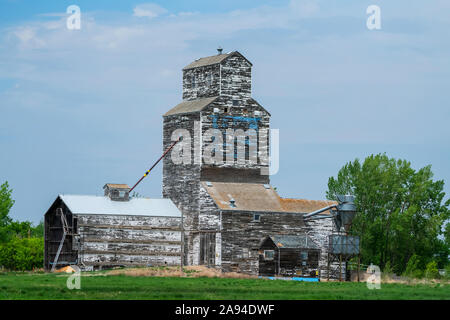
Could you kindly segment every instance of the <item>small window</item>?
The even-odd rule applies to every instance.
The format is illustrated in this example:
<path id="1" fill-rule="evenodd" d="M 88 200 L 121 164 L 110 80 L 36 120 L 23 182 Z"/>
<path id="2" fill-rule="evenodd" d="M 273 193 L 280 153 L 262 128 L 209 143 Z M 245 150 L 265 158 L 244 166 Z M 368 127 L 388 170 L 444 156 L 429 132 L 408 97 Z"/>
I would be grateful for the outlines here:
<path id="1" fill-rule="evenodd" d="M 196 88 L 197 87 L 196 84 L 196 80 L 195 76 L 192 76 L 191 80 L 192 88 Z"/>
<path id="2" fill-rule="evenodd" d="M 259 214 L 254 214 L 253 217 L 253 221 L 258 222 L 260 222 L 261 215 Z"/>
<path id="3" fill-rule="evenodd" d="M 274 250 L 264 250 L 264 259 L 267 260 L 273 260 L 274 258 Z"/>
<path id="4" fill-rule="evenodd" d="M 211 86 L 212 84 L 212 75 L 210 72 L 207 76 L 207 77 L 206 81 L 208 86 Z"/>
<path id="5" fill-rule="evenodd" d="M 239 101 L 237 100 L 233 100 L 233 106 L 238 106 L 239 105 Z"/>
<path id="6" fill-rule="evenodd" d="M 303 251 L 303 252 L 300 253 L 302 261 L 303 260 L 307 260 L 308 258 L 308 252 Z"/>
<path id="7" fill-rule="evenodd" d="M 228 108 L 226 106 L 224 109 L 224 113 L 228 113 Z"/>
<path id="8" fill-rule="evenodd" d="M 120 198 L 124 198 L 125 196 L 125 191 L 119 191 L 119 196 Z"/>

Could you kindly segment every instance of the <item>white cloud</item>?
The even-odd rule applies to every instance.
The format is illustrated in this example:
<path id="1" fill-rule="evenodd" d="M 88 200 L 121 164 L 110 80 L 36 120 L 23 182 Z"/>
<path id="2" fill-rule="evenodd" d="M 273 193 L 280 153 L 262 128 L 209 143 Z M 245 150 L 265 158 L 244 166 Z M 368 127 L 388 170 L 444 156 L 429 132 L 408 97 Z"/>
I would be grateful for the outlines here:
<path id="1" fill-rule="evenodd" d="M 136 6 L 133 10 L 134 14 L 133 15 L 137 17 L 142 17 L 155 18 L 168 12 L 167 11 L 166 9 L 154 3 L 144 3 L 146 4 L 141 4 Z"/>
<path id="2" fill-rule="evenodd" d="M 31 41 L 35 36 L 35 31 L 33 28 L 29 27 L 24 27 L 16 30 L 14 33 L 20 40 L 21 41 L 25 43 Z"/>

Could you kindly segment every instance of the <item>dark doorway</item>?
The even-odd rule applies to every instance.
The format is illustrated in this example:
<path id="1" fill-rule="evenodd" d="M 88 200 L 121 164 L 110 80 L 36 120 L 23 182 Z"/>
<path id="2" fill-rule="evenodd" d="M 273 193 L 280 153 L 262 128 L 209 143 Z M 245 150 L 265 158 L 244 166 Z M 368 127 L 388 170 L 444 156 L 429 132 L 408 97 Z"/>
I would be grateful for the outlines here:
<path id="1" fill-rule="evenodd" d="M 209 233 L 201 233 L 200 236 L 200 260 L 199 265 L 215 266 L 215 254 L 216 238 L 216 234 L 211 232 L 207 232 Z"/>

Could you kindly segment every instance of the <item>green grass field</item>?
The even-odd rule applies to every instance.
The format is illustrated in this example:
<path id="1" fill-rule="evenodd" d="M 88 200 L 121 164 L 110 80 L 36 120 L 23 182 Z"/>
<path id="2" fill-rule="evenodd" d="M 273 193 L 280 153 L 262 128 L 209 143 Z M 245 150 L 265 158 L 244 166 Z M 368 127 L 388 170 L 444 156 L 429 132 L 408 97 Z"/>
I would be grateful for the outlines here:
<path id="1" fill-rule="evenodd" d="M 313 283 L 277 280 L 255 279 L 207 278 L 144 277 L 139 277 L 120 275 L 107 275 L 100 273 L 95 275 L 81 276 L 81 290 L 69 290 L 66 286 L 68 274 L 20 273 L 2 273 L 0 277 L 0 299 L 284 299 L 446 299 L 450 299 L 450 286 L 441 284 L 428 285 L 382 284 L 381 290 L 368 290 L 365 283 L 347 283 L 329 282 Z"/>

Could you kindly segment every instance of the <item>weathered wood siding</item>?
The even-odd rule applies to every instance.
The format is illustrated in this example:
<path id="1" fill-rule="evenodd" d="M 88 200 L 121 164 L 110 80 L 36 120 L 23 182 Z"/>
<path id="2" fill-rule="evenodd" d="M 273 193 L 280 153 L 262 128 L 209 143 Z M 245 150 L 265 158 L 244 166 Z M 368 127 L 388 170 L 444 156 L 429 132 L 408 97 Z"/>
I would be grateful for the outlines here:
<path id="1" fill-rule="evenodd" d="M 246 179 L 242 182 L 252 182 L 269 183 L 269 176 L 260 174 L 261 167 L 267 167 L 267 162 L 263 162 L 262 155 L 268 154 L 269 148 L 269 142 L 266 134 L 266 141 L 261 140 L 260 131 L 269 129 L 270 121 L 270 114 L 263 109 L 256 101 L 252 99 L 238 100 L 238 106 L 233 105 L 233 100 L 227 96 L 222 96 L 201 112 L 201 131 L 204 136 L 207 131 L 211 129 L 216 129 L 221 131 L 223 144 L 215 146 L 215 149 L 223 155 L 221 163 L 207 164 L 204 163 L 202 167 L 202 180 L 238 182 Z M 242 130 L 247 140 L 244 146 L 237 143 L 237 139 L 229 140 L 231 134 L 239 132 L 236 130 Z M 202 142 L 202 151 L 213 142 L 204 138 Z M 231 151 L 230 156 L 235 161 L 229 162 L 230 155 L 227 160 L 227 150 Z M 256 160 L 249 158 L 252 151 Z M 236 158 L 242 153 L 244 157 Z M 214 112 L 215 108 L 219 112 Z M 254 112 L 259 112 L 258 116 Z"/>
<path id="2" fill-rule="evenodd" d="M 79 248 L 79 260 L 81 265 L 90 266 L 102 266 L 137 265 L 141 266 L 156 265 L 179 265 L 181 256 L 181 218 L 175 217 L 124 216 L 114 215 L 76 215 L 78 220 Z"/>
<path id="3" fill-rule="evenodd" d="M 319 266 L 321 273 L 321 278 L 327 278 L 328 274 L 328 236 L 333 233 L 334 227 L 332 219 L 327 219 L 309 220 L 306 224 L 308 230 L 308 234 L 321 249 L 320 259 L 319 260 Z M 339 265 L 336 261 L 335 263 L 331 263 L 330 268 L 338 271 Z M 342 274 L 344 280 L 346 271 L 345 264 L 342 264 Z M 330 278 L 334 279 L 338 279 L 339 277 L 330 273 Z"/>
<path id="4" fill-rule="evenodd" d="M 62 201 L 58 198 L 45 215 L 44 220 L 44 269 L 49 270 L 51 269 L 59 246 L 63 235 L 63 231 L 61 219 L 61 216 L 57 214 L 57 208 L 61 208 L 66 217 L 70 231 L 73 231 L 73 227 L 74 221 L 71 213 Z M 78 263 L 78 257 L 77 252 L 73 249 L 74 244 L 73 237 L 67 234 L 58 260 L 57 268 L 62 265 L 73 264 Z"/>
<path id="5" fill-rule="evenodd" d="M 306 232 L 302 216 L 301 214 L 294 213 L 260 212 L 260 222 L 253 221 L 253 216 L 255 212 L 243 211 L 221 211 L 222 221 L 222 270 L 229 271 L 241 272 L 249 274 L 259 274 L 259 248 L 261 243 L 266 236 L 271 234 L 302 235 Z"/>
<path id="6" fill-rule="evenodd" d="M 220 95 L 220 78 L 221 80 L 220 72 L 220 66 L 217 64 L 202 67 L 185 70 L 183 72 L 183 95 L 182 93 L 183 100 L 192 100 L 200 98 L 211 97 Z M 195 84 L 192 82 L 195 77 Z"/>
<path id="7" fill-rule="evenodd" d="M 276 275 L 285 276 L 305 276 L 307 277 L 314 276 L 319 267 L 319 261 L 320 250 L 314 250 L 306 248 L 278 248 L 271 239 L 266 239 L 261 246 L 259 252 L 259 275 L 266 276 L 272 276 Z M 274 260 L 266 260 L 264 257 L 264 250 L 274 250 Z M 301 256 L 302 251 L 307 253 L 307 259 L 303 260 Z"/>
<path id="8" fill-rule="evenodd" d="M 168 154 L 163 160 L 163 182 L 162 191 L 163 197 L 171 199 L 176 206 L 183 212 L 183 218 L 185 231 L 184 248 L 184 263 L 189 265 L 198 264 L 198 252 L 195 248 L 194 242 L 195 232 L 198 228 L 198 222 L 200 195 L 199 197 L 200 187 L 200 164 L 194 163 L 193 159 L 194 155 L 193 152 L 194 148 L 192 148 L 191 155 L 192 162 L 188 164 L 175 164 L 171 158 L 171 154 Z M 192 146 L 194 146 L 194 124 L 200 120 L 199 114 L 187 114 L 183 115 L 177 115 L 164 117 L 163 130 L 163 149 L 166 150 L 173 142 L 171 138 L 173 132 L 178 129 L 184 129 L 188 130 L 191 137 Z"/>
<path id="9" fill-rule="evenodd" d="M 251 71 L 252 67 L 248 61 L 239 55 L 233 55 L 223 61 L 221 68 L 221 95 L 230 97 L 236 100 L 243 100 L 251 98 Z"/>

